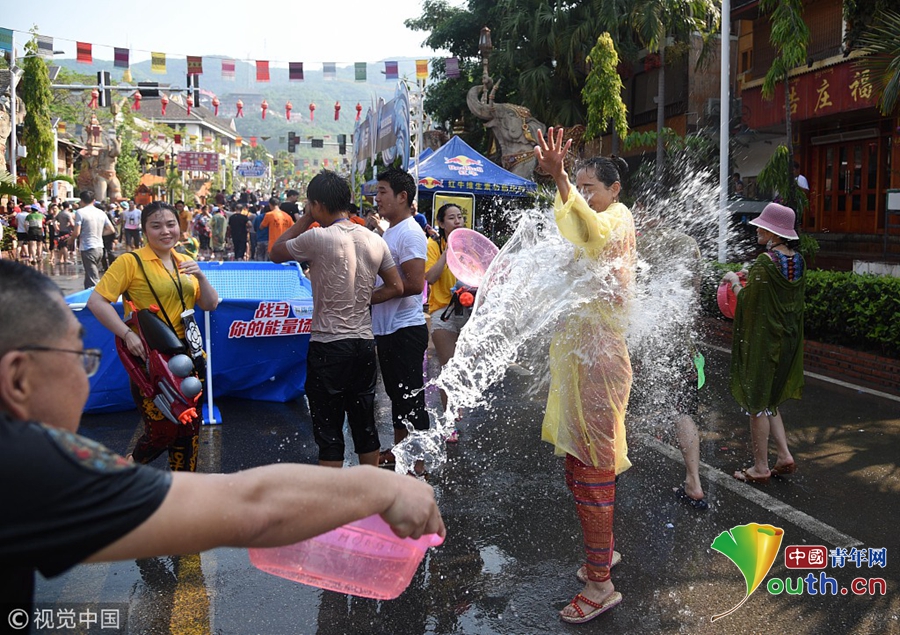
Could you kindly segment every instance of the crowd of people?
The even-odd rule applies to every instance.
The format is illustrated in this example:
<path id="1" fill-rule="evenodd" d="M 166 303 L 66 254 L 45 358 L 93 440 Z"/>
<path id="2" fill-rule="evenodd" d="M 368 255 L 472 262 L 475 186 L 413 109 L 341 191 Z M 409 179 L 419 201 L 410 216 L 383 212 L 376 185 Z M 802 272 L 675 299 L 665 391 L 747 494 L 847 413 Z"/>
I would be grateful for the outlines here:
<path id="1" fill-rule="evenodd" d="M 352 468 L 352 477 L 325 475 L 323 468 L 343 468 L 345 417 L 360 466 L 393 467 L 393 448 L 381 448 L 375 417 L 375 388 L 379 370 L 390 401 L 394 444 L 432 425 L 425 403 L 423 362 L 431 339 L 441 366 L 448 362 L 471 311 L 452 302 L 457 282 L 447 265 L 447 238 L 463 225 L 463 211 L 454 204 L 436 210 L 434 230 L 415 208 L 416 182 L 406 171 L 389 167 L 377 175 L 376 211 L 359 212 L 345 178 L 325 170 L 310 180 L 302 207 L 295 189 L 265 199 L 245 189 L 237 197 L 218 192 L 213 205 L 116 203 L 104 209 L 85 190 L 76 209 L 64 202 L 7 209 L 13 243 L 0 276 L 0 314 L 5 325 L 0 342 L 0 430 L 5 468 L 18 476 L 40 469 L 39 485 L 17 504 L 24 520 L 0 531 L 0 560 L 13 563 L 0 579 L 1 596 L 28 601 L 35 568 L 53 576 L 78 562 L 128 558 L 230 545 L 285 544 L 371 513 L 380 513 L 405 536 L 444 530 L 430 488 L 402 484 L 427 479 L 423 460 L 398 482 Z M 232 474 L 182 478 L 197 467 L 199 420 L 173 424 L 131 383 L 144 428 L 134 448 L 121 448 L 124 458 L 76 435 L 89 377 L 99 364 L 99 352 L 83 350 L 81 330 L 53 283 L 29 265 L 41 265 L 45 246 L 52 262 L 70 263 L 70 251 L 78 251 L 91 295 L 87 306 L 135 357 L 146 357 L 142 342 L 110 305 L 123 293 L 137 311 L 154 305 L 178 338 L 186 337 L 182 318 L 194 307 L 215 311 L 219 298 L 196 261 L 206 259 L 296 261 L 304 263 L 314 296 L 306 387 L 319 467 L 283 466 Z M 634 377 L 626 334 L 638 256 L 662 262 L 671 244 L 700 260 L 694 240 L 646 223 L 639 241 L 631 211 L 620 201 L 628 165 L 619 158 L 598 157 L 577 163 L 571 183 L 564 164 L 572 142 L 552 128 L 538 139 L 535 158 L 557 187 L 554 214 L 560 234 L 575 246 L 576 256 L 605 266 L 595 299 L 560 319 L 549 350 L 551 378 L 541 435 L 565 461 L 565 479 L 581 523 L 585 562 L 575 573 L 584 587 L 560 613 L 564 622 L 583 623 L 619 604 L 624 597 L 612 584 L 611 570 L 623 557 L 614 547 L 613 525 L 617 479 L 629 466 L 625 419 Z M 738 295 L 730 388 L 738 404 L 749 414 L 754 464 L 733 474 L 739 480 L 757 484 L 795 470 L 778 406 L 801 393 L 804 260 L 788 243 L 796 238 L 793 210 L 773 203 L 753 223 L 766 250 L 749 270 L 745 287 L 733 272 L 723 278 Z M 64 531 L 52 548 L 28 538 L 71 519 L 47 516 L 61 495 L 57 485 L 68 472 L 47 470 L 48 454 L 57 446 L 90 453 L 103 468 L 92 474 L 109 505 L 139 502 L 112 527 L 75 545 Z M 675 495 L 698 510 L 708 509 L 699 477 L 699 438 L 696 422 L 695 344 L 687 336 L 670 361 L 681 381 L 672 387 L 671 420 L 685 458 L 686 479 Z M 64 400 L 41 393 L 46 382 L 27 382 L 28 373 L 59 373 L 72 394 Z M 67 500 L 67 513 L 91 525 L 105 507 L 92 498 Z M 233 498 L 236 512 L 224 527 L 215 516 L 222 495 Z M 31 305 L 43 304 L 53 325 L 21 319 Z M 144 467 L 166 451 L 171 474 Z M 330 509 L 329 514 L 287 516 L 288 512 L 312 506 Z M 73 368 L 51 368 L 50 357 L 67 354 Z M 769 434 L 776 444 L 777 462 L 768 468 Z M 188 504 L 199 510 L 189 522 L 178 510 Z M 290 486 L 307 480 L 322 481 L 322 489 Z M 690 272 L 679 284 L 691 288 L 697 283 Z M 10 590 L 24 580 L 25 595 Z M 63 547 L 68 558 L 52 558 Z"/>

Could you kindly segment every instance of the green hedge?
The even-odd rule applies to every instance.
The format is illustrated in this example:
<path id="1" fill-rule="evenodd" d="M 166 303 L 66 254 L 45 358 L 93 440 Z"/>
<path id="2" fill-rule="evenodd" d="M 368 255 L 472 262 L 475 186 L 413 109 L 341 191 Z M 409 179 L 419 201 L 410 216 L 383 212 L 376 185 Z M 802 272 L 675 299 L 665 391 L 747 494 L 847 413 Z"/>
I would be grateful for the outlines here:
<path id="1" fill-rule="evenodd" d="M 808 339 L 840 345 L 893 357 L 900 357 L 900 279 L 887 276 L 841 272 L 810 270 L 807 274 L 805 305 L 805 335 Z M 738 271 L 742 265 L 730 263 L 725 264 L 711 263 L 704 276 L 702 291 L 703 311 L 709 315 L 721 317 L 716 301 L 717 285 L 725 271 Z"/>

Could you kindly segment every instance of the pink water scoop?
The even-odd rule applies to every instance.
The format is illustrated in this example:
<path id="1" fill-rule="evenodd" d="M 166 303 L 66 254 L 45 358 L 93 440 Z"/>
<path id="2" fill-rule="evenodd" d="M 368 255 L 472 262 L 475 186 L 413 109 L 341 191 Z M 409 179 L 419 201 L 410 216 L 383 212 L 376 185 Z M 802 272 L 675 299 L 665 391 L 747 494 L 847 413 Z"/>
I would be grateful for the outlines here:
<path id="1" fill-rule="evenodd" d="M 477 232 L 466 228 L 457 228 L 448 237 L 447 264 L 454 276 L 463 284 L 472 287 L 479 287 L 486 271 L 500 250 L 488 239 Z"/>
<path id="2" fill-rule="evenodd" d="M 248 550 L 251 563 L 262 571 L 294 581 L 321 588 L 357 596 L 383 600 L 395 599 L 406 589 L 429 547 L 439 546 L 444 540 L 436 534 L 427 534 L 418 539 L 399 538 L 379 515 L 374 515 L 337 528 L 329 532 L 295 544 L 276 548 L 252 548 Z"/>

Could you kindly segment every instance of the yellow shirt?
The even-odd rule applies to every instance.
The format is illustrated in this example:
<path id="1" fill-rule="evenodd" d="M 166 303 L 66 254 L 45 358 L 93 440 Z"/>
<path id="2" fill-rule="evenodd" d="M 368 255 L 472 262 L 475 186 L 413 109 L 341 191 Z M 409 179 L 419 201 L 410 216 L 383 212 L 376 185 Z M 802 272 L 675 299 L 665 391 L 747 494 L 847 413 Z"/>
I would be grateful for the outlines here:
<path id="1" fill-rule="evenodd" d="M 184 337 L 184 328 L 180 315 L 184 310 L 175 279 L 180 281 L 185 308 L 191 309 L 200 295 L 199 282 L 194 276 L 167 271 L 159 258 L 150 247 L 144 247 L 134 252 L 142 259 L 146 279 L 134 257 L 128 254 L 121 255 L 114 261 L 95 288 L 96 292 L 110 302 L 115 302 L 126 290 L 138 309 L 145 309 L 157 303 L 147 282 L 148 278 L 162 305 L 162 309 L 170 319 L 179 337 Z M 187 256 L 173 251 L 172 258 L 176 264 L 191 259 Z M 130 312 L 126 306 L 126 319 Z"/>
<path id="2" fill-rule="evenodd" d="M 444 308 L 449 305 L 451 298 L 451 290 L 457 281 L 449 267 L 445 265 L 440 277 L 437 281 L 429 286 L 429 291 L 428 304 L 430 313 Z M 441 253 L 446 251 L 447 247 L 446 240 L 441 240 L 440 244 L 433 239 L 429 239 L 427 243 L 427 256 L 425 270 L 428 271 L 437 261 L 440 257 Z"/>
<path id="3" fill-rule="evenodd" d="M 614 203 L 602 213 L 594 212 L 573 186 L 564 204 L 557 193 L 555 216 L 561 235 L 582 250 L 580 255 L 607 265 L 609 270 L 597 276 L 598 299 L 566 317 L 553 338 L 550 350 L 551 382 L 542 430 L 542 439 L 554 444 L 557 455 L 570 454 L 586 464 L 618 474 L 629 468 L 624 420 L 631 386 L 632 372 L 624 335 L 635 257 L 635 233 L 631 213 L 625 205 Z"/>

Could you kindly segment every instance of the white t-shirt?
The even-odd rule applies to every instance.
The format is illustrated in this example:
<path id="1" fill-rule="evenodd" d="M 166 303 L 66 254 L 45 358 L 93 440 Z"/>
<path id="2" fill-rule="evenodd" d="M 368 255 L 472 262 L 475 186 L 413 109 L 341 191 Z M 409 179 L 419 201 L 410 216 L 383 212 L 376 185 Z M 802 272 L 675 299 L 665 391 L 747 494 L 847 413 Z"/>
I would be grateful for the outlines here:
<path id="1" fill-rule="evenodd" d="M 288 251 L 295 260 L 310 262 L 310 279 L 313 291 L 313 312 L 311 330 L 311 341 L 328 342 L 352 338 L 373 339 L 369 307 L 378 272 L 395 266 L 389 250 L 382 238 L 365 228 L 343 220 L 328 227 L 309 230 L 285 243 Z"/>
<path id="2" fill-rule="evenodd" d="M 75 223 L 76 227 L 81 227 L 79 238 L 79 247 L 80 251 L 85 251 L 93 249 L 103 248 L 103 241 L 102 236 L 103 230 L 106 225 L 112 226 L 107 216 L 104 212 L 92 205 L 77 209 L 75 216 Z"/>
<path id="3" fill-rule="evenodd" d="M 23 234 L 27 232 L 27 224 L 26 219 L 30 211 L 30 209 L 27 211 L 21 211 L 16 214 L 17 233 Z"/>
<path id="4" fill-rule="evenodd" d="M 372 328 L 376 336 L 391 334 L 402 328 L 425 324 L 421 293 L 416 295 L 397 298 L 372 306 Z M 425 233 L 412 216 L 385 231 L 383 238 L 387 243 L 401 279 L 406 282 L 401 264 L 414 259 L 421 259 L 424 265 L 427 255 L 427 239 Z M 378 284 L 383 284 L 379 277 Z"/>
<path id="5" fill-rule="evenodd" d="M 130 230 L 140 229 L 141 225 L 141 218 L 142 212 L 136 209 L 125 212 L 124 217 L 124 228 Z"/>

